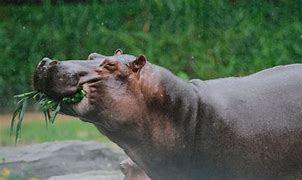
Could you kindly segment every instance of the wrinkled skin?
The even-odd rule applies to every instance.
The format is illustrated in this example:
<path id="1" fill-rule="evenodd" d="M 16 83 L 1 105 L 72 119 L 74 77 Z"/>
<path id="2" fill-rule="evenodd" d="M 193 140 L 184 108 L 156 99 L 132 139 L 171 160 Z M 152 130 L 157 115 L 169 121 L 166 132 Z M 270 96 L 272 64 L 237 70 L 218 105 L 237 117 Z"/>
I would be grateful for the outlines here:
<path id="1" fill-rule="evenodd" d="M 62 113 L 80 118 L 81 120 L 93 123 L 97 128 L 101 132 L 122 148 L 135 164 L 131 165 L 127 172 L 139 172 L 128 176 L 137 177 L 143 170 L 153 180 L 202 179 L 302 179 L 302 64 L 290 65 L 273 68 L 249 76 L 238 78 L 227 78 L 204 81 L 199 80 L 183 81 L 165 69 L 147 62 L 145 56 L 138 56 L 124 55 L 119 49 L 114 56 L 105 56 L 95 53 L 91 54 L 86 60 L 55 61 L 45 58 L 41 61 L 36 70 L 33 78 L 34 88 L 43 92 L 56 99 L 75 93 L 77 89 L 83 87 L 87 95 L 80 103 L 63 106 Z"/>

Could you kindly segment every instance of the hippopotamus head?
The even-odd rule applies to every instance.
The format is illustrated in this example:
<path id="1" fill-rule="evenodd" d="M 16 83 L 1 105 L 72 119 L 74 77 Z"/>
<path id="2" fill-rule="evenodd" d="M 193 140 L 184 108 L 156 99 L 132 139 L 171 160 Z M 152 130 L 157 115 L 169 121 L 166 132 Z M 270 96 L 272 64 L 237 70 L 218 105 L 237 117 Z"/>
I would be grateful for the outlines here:
<path id="1" fill-rule="evenodd" d="M 121 50 L 117 50 L 113 56 L 106 56 L 95 53 L 93 53 L 88 56 L 88 60 L 76 60 L 62 61 L 52 60 L 48 58 L 44 58 L 38 65 L 33 76 L 33 83 L 34 89 L 41 91 L 54 99 L 59 100 L 66 96 L 74 94 L 80 89 L 84 89 L 87 94 L 79 103 L 69 104 L 62 104 L 61 112 L 65 114 L 78 117 L 85 121 L 93 122 L 95 124 L 100 124 L 103 126 L 111 126 L 106 128 L 112 130 L 116 129 L 118 124 L 137 111 L 138 111 L 139 103 L 135 101 L 139 96 L 139 88 L 137 87 L 140 82 L 140 73 L 146 62 L 146 58 L 142 55 L 137 57 L 130 55 L 124 55 Z M 110 116 L 110 123 L 106 123 L 106 122 Z M 130 106 L 132 108 L 126 108 Z M 112 120 L 118 120 L 115 122 Z"/>

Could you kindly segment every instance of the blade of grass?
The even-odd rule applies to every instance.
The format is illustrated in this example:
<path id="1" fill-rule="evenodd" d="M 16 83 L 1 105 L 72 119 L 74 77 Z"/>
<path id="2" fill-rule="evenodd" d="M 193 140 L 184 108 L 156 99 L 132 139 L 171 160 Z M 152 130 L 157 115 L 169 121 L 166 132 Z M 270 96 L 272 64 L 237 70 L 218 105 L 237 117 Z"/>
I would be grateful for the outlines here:
<path id="1" fill-rule="evenodd" d="M 61 107 L 60 103 L 59 103 L 56 108 L 55 111 L 52 112 L 51 117 L 52 115 L 50 122 L 53 124 L 58 113 Z"/>
<path id="2" fill-rule="evenodd" d="M 49 110 L 50 109 L 46 110 L 46 112 L 48 119 L 49 123 L 51 123 L 51 115 Z"/>
<path id="3" fill-rule="evenodd" d="M 17 95 L 13 96 L 16 98 L 32 97 L 39 93 L 38 91 L 33 91 L 29 92 Z"/>
<path id="4" fill-rule="evenodd" d="M 14 127 L 16 118 L 20 112 L 22 107 L 22 104 L 19 102 L 17 105 L 17 107 L 13 114 L 10 126 L 10 136 L 11 136 L 14 130 Z"/>
<path id="5" fill-rule="evenodd" d="M 22 107 L 18 117 L 18 121 L 16 129 L 16 133 L 15 142 L 16 144 L 20 136 L 21 132 L 21 127 L 23 120 L 25 112 L 27 106 L 27 102 L 28 100 L 26 99 L 22 101 Z"/>
<path id="6" fill-rule="evenodd" d="M 43 112 L 46 125 L 46 128 L 48 128 L 48 120 L 49 122 L 47 115 L 47 114 L 44 110 Z"/>

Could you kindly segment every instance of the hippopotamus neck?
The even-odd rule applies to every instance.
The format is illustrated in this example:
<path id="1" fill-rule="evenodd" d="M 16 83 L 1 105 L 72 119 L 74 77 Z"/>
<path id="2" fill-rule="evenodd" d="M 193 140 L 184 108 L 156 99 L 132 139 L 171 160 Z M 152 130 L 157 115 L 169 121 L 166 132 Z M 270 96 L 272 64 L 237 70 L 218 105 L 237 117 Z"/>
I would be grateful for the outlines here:
<path id="1" fill-rule="evenodd" d="M 141 72 L 140 83 L 140 88 L 142 92 L 144 102 L 140 104 L 145 104 L 145 110 L 141 112 L 141 117 L 145 119 L 143 121 L 139 121 L 141 124 L 135 127 L 140 127 L 143 129 L 136 129 L 137 133 L 136 136 L 138 141 L 133 144 L 124 143 L 125 147 L 122 147 L 130 157 L 148 173 L 149 168 L 153 170 L 151 171 L 161 173 L 161 168 L 163 164 L 166 167 L 171 167 L 171 172 L 177 171 L 179 164 L 184 170 L 191 160 L 194 152 L 193 148 L 195 143 L 196 126 L 198 125 L 199 117 L 205 117 L 198 114 L 203 111 L 199 110 L 201 101 L 200 96 L 190 82 L 182 80 L 167 70 L 152 64 L 148 64 Z M 143 159 L 145 161 L 139 161 Z"/>
<path id="2" fill-rule="evenodd" d="M 199 95 L 194 90 L 190 82 L 180 79 L 169 71 L 163 68 L 150 64 L 148 68 L 152 69 L 142 73 L 142 79 L 144 78 L 141 89 L 148 89 L 149 92 L 143 92 L 145 102 L 147 109 L 145 117 L 150 119 L 150 121 L 146 121 L 151 129 L 151 135 L 158 139 L 154 142 L 158 142 L 162 141 L 161 147 L 165 146 L 173 147 L 173 149 L 178 148 L 185 148 L 183 147 L 178 147 L 178 142 L 184 146 L 183 138 L 187 138 L 192 132 L 196 124 L 195 120 L 198 113 L 198 109 Z"/>

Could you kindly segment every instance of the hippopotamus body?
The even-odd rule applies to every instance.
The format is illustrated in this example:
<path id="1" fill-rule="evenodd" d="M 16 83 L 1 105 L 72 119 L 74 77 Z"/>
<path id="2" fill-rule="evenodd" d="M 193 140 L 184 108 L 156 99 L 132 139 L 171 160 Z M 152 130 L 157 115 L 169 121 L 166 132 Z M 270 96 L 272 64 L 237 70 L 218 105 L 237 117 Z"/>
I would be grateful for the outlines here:
<path id="1" fill-rule="evenodd" d="M 78 117 L 82 120 L 95 124 L 97 129 L 122 148 L 125 152 L 137 166 L 140 174 L 153 180 L 238 179 L 302 179 L 302 65 L 298 64 L 280 66 L 262 71 L 255 74 L 239 78 L 235 77 L 218 79 L 204 81 L 196 79 L 188 81 L 181 80 L 166 69 L 148 62 L 144 56 L 125 55 L 119 50 L 112 56 L 106 56 L 95 53 L 91 54 L 87 60 L 56 61 L 45 58 L 39 63 L 33 78 L 34 88 L 45 93 L 55 99 L 60 99 L 65 96 L 73 94 L 82 87 L 88 94 L 80 103 L 62 105 L 62 113 Z"/>

